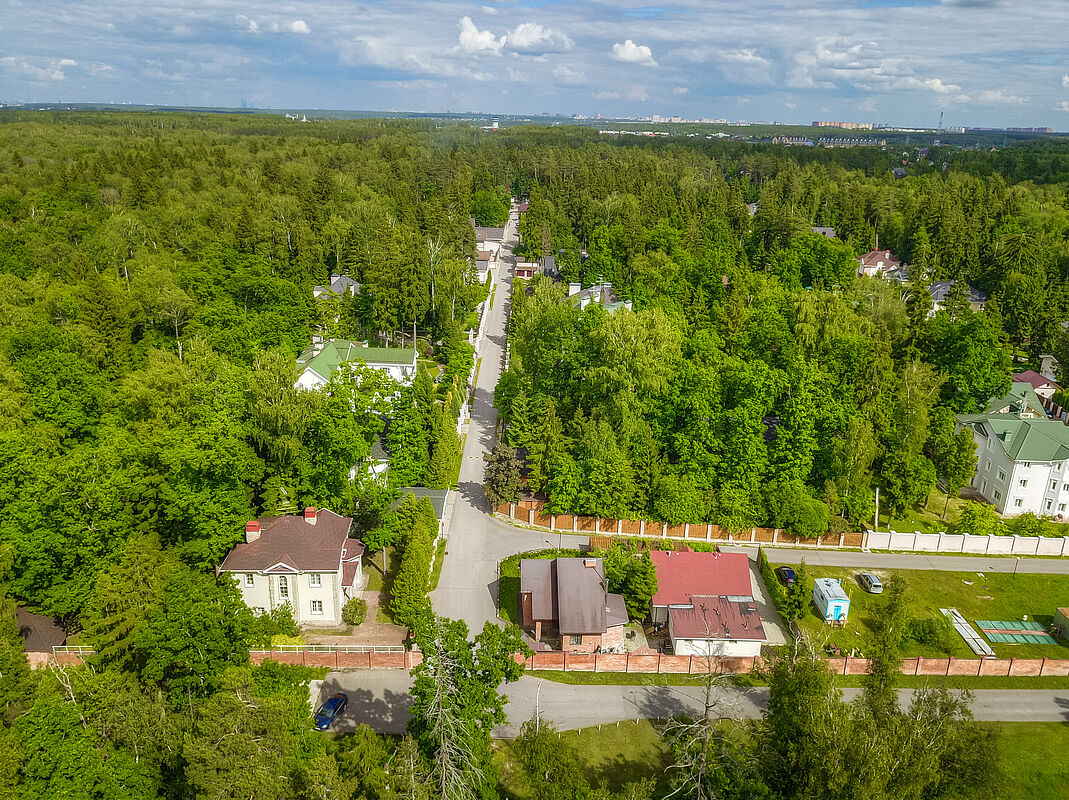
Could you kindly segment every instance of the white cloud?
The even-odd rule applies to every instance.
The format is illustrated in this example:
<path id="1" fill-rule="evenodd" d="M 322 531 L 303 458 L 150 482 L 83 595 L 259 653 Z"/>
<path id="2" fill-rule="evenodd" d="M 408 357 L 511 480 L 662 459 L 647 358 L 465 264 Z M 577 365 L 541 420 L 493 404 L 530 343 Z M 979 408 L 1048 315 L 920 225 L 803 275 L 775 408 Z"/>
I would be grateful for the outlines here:
<path id="1" fill-rule="evenodd" d="M 77 62 L 70 59 L 65 59 L 49 61 L 43 66 L 39 66 L 26 59 L 13 57 L 2 57 L 0 61 L 0 69 L 8 70 L 17 76 L 33 82 L 48 82 L 66 80 L 66 75 L 62 69 L 66 66 L 76 66 Z"/>
<path id="2" fill-rule="evenodd" d="M 650 97 L 645 86 L 635 85 L 623 91 L 602 91 L 595 94 L 595 99 L 606 100 L 627 100 L 641 102 L 649 101 Z"/>
<path id="3" fill-rule="evenodd" d="M 679 86 L 674 87 L 672 91 L 674 95 L 680 96 L 688 94 L 690 91 L 689 87 Z"/>
<path id="4" fill-rule="evenodd" d="M 995 105 L 1005 105 L 1024 104 L 1028 102 L 1027 98 L 1011 95 L 1006 95 L 1000 90 L 982 90 L 974 94 L 976 100 L 981 103 Z"/>
<path id="5" fill-rule="evenodd" d="M 311 30 L 307 23 L 303 20 L 295 20 L 286 24 L 284 27 L 288 32 L 300 35 L 306 35 L 311 33 Z"/>
<path id="6" fill-rule="evenodd" d="M 574 42 L 567 36 L 550 28 L 531 22 L 523 22 L 506 36 L 507 46 L 510 50 L 526 53 L 557 53 L 571 50 L 574 46 Z"/>
<path id="7" fill-rule="evenodd" d="M 621 43 L 615 43 L 612 47 L 612 57 L 616 60 L 627 63 L 632 63 L 647 66 L 657 66 L 657 62 L 653 58 L 652 52 L 650 47 L 643 45 L 637 45 L 630 38 Z"/>
<path id="8" fill-rule="evenodd" d="M 1061 101 L 1056 107 L 1055 105 L 1055 110 L 1069 112 L 1069 101 Z"/>
<path id="9" fill-rule="evenodd" d="M 495 7 L 487 6 L 483 5 L 485 6 L 481 6 L 481 11 L 486 14 L 491 15 L 497 14 L 499 10 Z"/>
<path id="10" fill-rule="evenodd" d="M 256 21 L 243 14 L 239 14 L 235 16 L 235 20 L 239 26 L 243 31 L 256 34 L 260 33 L 260 26 Z"/>
<path id="11" fill-rule="evenodd" d="M 1063 88 L 1069 88 L 1069 73 L 1062 76 L 1061 84 Z"/>
<path id="12" fill-rule="evenodd" d="M 869 97 L 858 104 L 857 108 L 862 111 L 869 113 L 875 113 L 877 109 L 875 99 L 874 97 Z"/>
<path id="13" fill-rule="evenodd" d="M 555 79 L 561 83 L 572 85 L 582 84 L 586 82 L 586 74 L 581 70 L 572 68 L 566 65 L 561 64 L 554 68 L 551 73 Z"/>
<path id="14" fill-rule="evenodd" d="M 486 53 L 491 54 L 499 54 L 506 41 L 507 36 L 496 37 L 490 30 L 481 31 L 476 27 L 470 17 L 464 16 L 457 25 L 460 29 L 459 39 L 460 47 L 466 52 L 470 54 Z"/>

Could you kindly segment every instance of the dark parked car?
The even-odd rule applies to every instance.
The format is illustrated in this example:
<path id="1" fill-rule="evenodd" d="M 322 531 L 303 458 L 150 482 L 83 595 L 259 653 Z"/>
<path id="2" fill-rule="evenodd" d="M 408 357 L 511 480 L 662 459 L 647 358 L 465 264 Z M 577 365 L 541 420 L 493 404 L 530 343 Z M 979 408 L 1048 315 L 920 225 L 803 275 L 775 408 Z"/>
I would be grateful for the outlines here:
<path id="1" fill-rule="evenodd" d="M 314 724 L 316 729 L 320 731 L 327 731 L 338 716 L 339 717 L 346 707 L 348 700 L 347 694 L 341 693 L 337 693 L 328 698 L 314 715 Z"/>
<path id="2" fill-rule="evenodd" d="M 796 575 L 793 569 L 787 566 L 780 566 L 775 569 L 775 574 L 781 583 L 786 586 L 792 585 L 796 580 Z"/>

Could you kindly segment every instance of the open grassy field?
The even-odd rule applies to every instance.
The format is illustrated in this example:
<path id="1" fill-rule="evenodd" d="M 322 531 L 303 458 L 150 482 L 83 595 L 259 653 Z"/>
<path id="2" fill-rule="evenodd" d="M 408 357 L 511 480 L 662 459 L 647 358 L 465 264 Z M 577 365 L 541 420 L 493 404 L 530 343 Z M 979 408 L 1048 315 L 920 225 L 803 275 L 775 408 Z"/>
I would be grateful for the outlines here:
<path id="1" fill-rule="evenodd" d="M 1059 800 L 1069 797 L 1069 764 L 1065 757 L 1069 750 L 1069 723 L 1040 722 L 1036 723 L 993 723 L 1001 732 L 998 784 L 994 787 L 992 796 L 1001 800 L 1024 798 Z M 654 797 L 663 798 L 668 790 L 664 770 L 670 762 L 670 753 L 658 734 L 656 722 L 640 720 L 582 730 L 562 732 L 562 739 L 572 745 L 592 785 L 617 789 L 626 782 L 642 778 L 656 778 L 658 782 Z M 495 746 L 494 760 L 499 772 L 499 782 L 503 797 L 525 800 L 530 797 L 522 771 L 514 757 L 511 742 L 497 742 Z"/>
<path id="2" fill-rule="evenodd" d="M 1069 576 L 1018 574 L 984 574 L 973 572 L 949 572 L 930 570 L 868 570 L 878 575 L 885 585 L 894 573 L 901 575 L 907 583 L 907 596 L 911 615 L 918 617 L 934 616 L 942 608 L 957 608 L 970 623 L 976 620 L 1020 620 L 1024 616 L 1049 628 L 1055 608 L 1069 605 Z M 851 601 L 849 620 L 843 628 L 826 625 L 811 604 L 808 613 L 798 623 L 818 644 L 833 643 L 846 653 L 856 649 L 863 652 L 871 629 L 872 613 L 881 599 L 862 590 L 856 579 L 858 568 L 813 568 L 808 568 L 809 578 L 828 577 L 840 579 Z M 992 643 L 992 648 L 998 657 L 1041 658 L 1069 658 L 1069 645 L 1062 639 L 1056 645 Z M 907 642 L 906 656 L 950 656 L 966 658 L 976 657 L 956 631 L 948 640 L 950 647 L 946 650 L 911 641 Z"/>
<path id="3" fill-rule="evenodd" d="M 561 739 L 572 746 L 591 786 L 596 787 L 603 786 L 615 792 L 630 781 L 651 777 L 659 779 L 655 797 L 663 797 L 668 790 L 664 772 L 670 761 L 669 750 L 650 721 L 638 720 L 602 726 L 600 731 L 595 728 L 561 732 Z M 503 797 L 524 800 L 533 796 L 529 791 L 522 770 L 513 753 L 511 742 L 501 741 L 495 745 L 494 761 L 497 768 Z"/>

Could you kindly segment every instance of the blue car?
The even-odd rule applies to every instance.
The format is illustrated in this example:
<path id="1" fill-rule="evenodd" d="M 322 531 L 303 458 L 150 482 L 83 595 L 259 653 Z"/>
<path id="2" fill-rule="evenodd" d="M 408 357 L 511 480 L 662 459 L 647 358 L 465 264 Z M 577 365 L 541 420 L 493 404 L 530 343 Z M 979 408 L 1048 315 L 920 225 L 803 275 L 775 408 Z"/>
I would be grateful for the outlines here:
<path id="1" fill-rule="evenodd" d="M 775 569 L 775 573 L 780 582 L 785 586 L 791 586 L 796 580 L 796 575 L 793 569 L 787 566 L 780 566 Z"/>
<path id="2" fill-rule="evenodd" d="M 342 714 L 348 702 L 348 698 L 346 694 L 342 693 L 337 693 L 328 698 L 314 715 L 314 725 L 317 731 L 325 731 L 329 729 L 334 720 Z"/>

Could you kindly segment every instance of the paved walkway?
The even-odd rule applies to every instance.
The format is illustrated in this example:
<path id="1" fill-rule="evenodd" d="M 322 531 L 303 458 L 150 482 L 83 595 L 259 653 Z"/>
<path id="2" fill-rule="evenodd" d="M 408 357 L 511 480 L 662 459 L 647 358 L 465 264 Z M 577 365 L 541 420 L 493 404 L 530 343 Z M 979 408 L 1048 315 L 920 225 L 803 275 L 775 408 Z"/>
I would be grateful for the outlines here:
<path id="1" fill-rule="evenodd" d="M 317 634 L 312 630 L 305 630 L 305 637 L 309 643 L 341 646 L 346 645 L 402 645 L 407 630 L 405 627 L 376 621 L 376 616 L 380 603 L 388 602 L 389 596 L 383 592 L 366 590 L 361 594 L 367 603 L 367 612 L 364 623 L 354 629 L 350 635 Z"/>
<path id="2" fill-rule="evenodd" d="M 505 325 L 512 287 L 513 249 L 517 241 L 516 223 L 513 217 L 506 227 L 506 237 L 495 277 L 498 287 L 486 325 L 479 369 L 465 445 L 456 500 L 448 519 L 448 544 L 438 588 L 431 594 L 432 605 L 440 615 L 466 621 L 473 633 L 481 630 L 487 621 L 497 624 L 498 564 L 503 558 L 516 553 L 556 546 L 575 547 L 588 544 L 588 537 L 534 532 L 509 525 L 491 517 L 482 487 L 484 466 L 483 454 L 493 447 L 498 414 L 493 405 L 493 393 L 501 373 L 505 341 Z"/>
<path id="3" fill-rule="evenodd" d="M 572 685 L 527 676 L 503 688 L 510 702 L 507 707 L 509 722 L 495 730 L 495 735 L 507 738 L 517 736 L 522 723 L 537 713 L 560 729 L 571 729 L 632 719 L 663 719 L 679 713 L 695 715 L 701 712 L 704 692 L 700 686 L 650 686 Z M 364 722 L 382 733 L 403 733 L 411 703 L 409 692 L 412 680 L 408 673 L 397 670 L 365 670 L 354 672 L 332 672 L 327 675 L 321 690 L 324 696 L 342 690 L 350 696 L 349 706 L 337 730 L 350 732 L 358 722 Z M 976 719 L 987 721 L 1052 721 L 1069 723 L 1069 690 L 976 690 L 974 694 L 973 712 Z M 757 718 L 767 705 L 767 688 L 727 688 L 718 691 L 717 716 L 733 719 Z M 907 705 L 912 695 L 912 690 L 900 690 L 900 703 Z M 843 689 L 844 698 L 851 701 L 861 690 Z"/>

